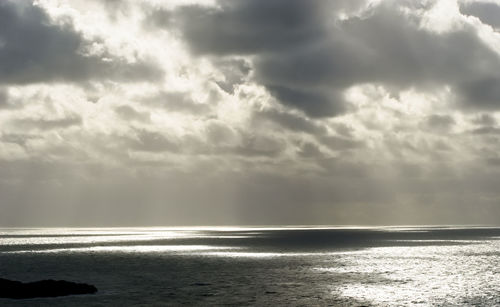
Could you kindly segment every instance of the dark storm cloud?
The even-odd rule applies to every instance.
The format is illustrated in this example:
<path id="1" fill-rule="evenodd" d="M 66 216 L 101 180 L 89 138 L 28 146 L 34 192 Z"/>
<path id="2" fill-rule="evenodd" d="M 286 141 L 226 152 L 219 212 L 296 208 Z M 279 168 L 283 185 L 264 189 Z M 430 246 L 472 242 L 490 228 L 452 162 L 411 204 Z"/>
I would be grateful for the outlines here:
<path id="1" fill-rule="evenodd" d="M 261 54 L 276 53 L 285 57 L 298 46 L 308 46 L 324 39 L 328 34 L 326 26 L 321 22 L 324 8 L 333 8 L 320 1 L 308 1 L 296 0 L 288 1 L 274 0 L 268 1 L 259 0 L 255 1 L 219 1 L 220 8 L 211 8 L 196 6 L 185 7 L 179 10 L 177 17 L 177 25 L 195 53 L 202 54 L 224 55 L 247 54 Z M 292 107 L 302 110 L 312 117 L 319 117 L 336 115 L 344 111 L 342 100 L 334 95 L 323 93 L 310 89 L 301 89 L 294 87 L 290 87 L 288 83 L 277 83 L 272 80 L 261 80 L 271 93 L 282 102 Z M 355 1 L 350 3 L 341 1 L 336 5 L 357 6 L 361 1 Z M 260 68 L 272 63 L 261 63 Z M 264 75 L 260 73 L 262 79 L 266 79 Z"/>
<path id="2" fill-rule="evenodd" d="M 0 83 L 20 84 L 57 81 L 64 82 L 73 82 L 91 79 L 99 79 L 112 78 L 124 81 L 157 78 L 161 76 L 161 72 L 151 64 L 145 62 L 127 63 L 122 59 L 116 58 L 109 54 L 98 56 L 82 54 L 82 49 L 86 43 L 80 33 L 76 32 L 70 24 L 60 25 L 53 24 L 46 12 L 29 1 L 0 1 Z"/>
<path id="3" fill-rule="evenodd" d="M 343 101 L 337 97 L 325 94 L 318 91 L 306 90 L 301 90 L 290 88 L 284 86 L 266 85 L 266 86 L 270 93 L 278 99 L 283 104 L 293 108 L 301 110 L 310 117 L 330 117 L 344 112 Z"/>
<path id="4" fill-rule="evenodd" d="M 335 97 L 332 93 L 325 90 L 335 88 L 339 91 L 353 85 L 369 82 L 382 83 L 391 90 L 400 90 L 412 87 L 424 89 L 432 88 L 437 85 L 452 84 L 461 94 L 463 104 L 479 108 L 498 108 L 499 93 L 494 89 L 499 80 L 488 78 L 500 69 L 500 57 L 479 39 L 474 29 L 470 27 L 448 33 L 439 34 L 421 29 L 388 3 L 375 8 L 369 17 L 360 18 L 354 17 L 331 29 L 332 34 L 321 43 L 310 46 L 299 46 L 283 54 L 263 54 L 256 62 L 257 78 L 272 90 L 271 84 L 278 84 L 296 89 L 308 88 L 316 93 L 322 93 L 327 97 Z M 300 108 L 310 115 L 314 115 L 308 108 L 317 109 L 317 105 L 343 106 L 339 95 L 331 101 L 301 97 L 299 90 L 295 103 L 302 102 Z M 276 95 L 282 102 L 287 103 L 291 98 Z"/>
<path id="5" fill-rule="evenodd" d="M 250 54 L 273 51 L 278 51 L 293 47 L 298 44 L 303 44 L 313 41 L 319 36 L 323 36 L 324 28 L 317 20 L 321 12 L 318 1 L 289 0 L 285 2 L 278 0 L 235 1 L 229 0 L 218 1 L 219 8 L 215 8 L 199 6 L 189 6 L 181 8 L 178 12 L 179 16 L 177 20 L 184 36 L 190 43 L 192 48 L 196 53 L 205 54 L 228 55 Z"/>
<path id="6" fill-rule="evenodd" d="M 480 19 L 484 23 L 489 25 L 496 29 L 500 29 L 500 6 L 496 3 L 480 1 L 473 1 L 475 2 L 469 1 L 471 2 L 464 2 L 460 4 L 460 10 L 463 14 L 468 15 L 474 16 Z"/>
<path id="7" fill-rule="evenodd" d="M 265 86 L 271 94 L 286 106 L 303 111 L 310 117 L 335 116 L 347 111 L 342 92 L 353 85 L 368 83 L 382 84 L 391 91 L 396 92 L 410 88 L 429 90 L 448 85 L 458 94 L 460 105 L 478 109 L 500 108 L 497 74 L 500 69 L 500 57 L 481 40 L 473 26 L 467 24 L 447 32 L 438 33 L 421 27 L 418 12 L 411 16 L 404 13 L 405 8 L 415 9 L 416 3 L 401 1 L 386 1 L 371 7 L 361 16 L 352 16 L 345 20 L 337 19 L 336 13 L 362 6 L 360 1 L 347 8 L 347 2 L 339 2 L 334 5 L 324 1 L 297 0 L 247 1 L 219 0 L 216 7 L 194 5 L 182 7 L 170 13 L 170 27 L 178 30 L 195 54 L 222 57 L 229 55 L 253 55 L 254 80 Z M 429 5 L 421 5 L 419 9 L 430 9 Z"/>

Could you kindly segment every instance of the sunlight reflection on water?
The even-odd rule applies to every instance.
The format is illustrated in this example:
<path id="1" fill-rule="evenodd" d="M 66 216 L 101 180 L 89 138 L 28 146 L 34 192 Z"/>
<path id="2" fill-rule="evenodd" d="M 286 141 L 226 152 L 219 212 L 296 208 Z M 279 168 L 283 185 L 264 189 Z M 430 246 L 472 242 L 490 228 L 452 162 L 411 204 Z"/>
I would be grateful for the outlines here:
<path id="1" fill-rule="evenodd" d="M 229 248 L 223 247 L 204 245 L 132 245 L 130 246 L 99 246 L 75 248 L 44 249 L 42 250 L 25 250 L 6 252 L 7 253 L 111 253 L 109 252 L 118 253 L 155 253 L 178 252 L 198 252 L 203 251 L 226 250 Z"/>
<path id="2" fill-rule="evenodd" d="M 462 306 L 467 305 L 482 305 L 482 301 L 491 303 L 491 293 L 498 295 L 498 285 L 500 285 L 500 258 L 498 254 L 493 258 L 487 254 L 493 250 L 500 251 L 500 245 L 499 241 L 484 241 L 480 244 L 445 246 L 380 247 L 356 252 L 346 253 L 342 259 L 343 266 L 314 268 L 315 271 L 348 274 L 355 281 L 334 289 L 345 297 L 371 302 L 376 305 L 407 305 L 422 306 L 439 305 L 446 301 L 448 305 Z M 373 280 L 367 282 L 365 274 L 377 277 Z M 470 257 L 470 253 L 474 253 L 478 256 Z M 498 296 L 496 303 L 500 303 Z"/>

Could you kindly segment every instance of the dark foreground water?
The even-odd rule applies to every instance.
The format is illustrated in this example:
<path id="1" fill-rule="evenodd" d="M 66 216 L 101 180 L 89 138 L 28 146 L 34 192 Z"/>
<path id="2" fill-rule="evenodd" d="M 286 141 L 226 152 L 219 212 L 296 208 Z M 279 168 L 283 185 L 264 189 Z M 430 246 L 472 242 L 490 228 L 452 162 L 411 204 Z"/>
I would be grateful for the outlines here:
<path id="1" fill-rule="evenodd" d="M 0 229 L 0 277 L 24 281 L 44 279 L 61 279 L 94 284 L 99 290 L 98 294 L 24 300 L 0 299 L 0 306 L 150 306 L 206 305 L 229 306 L 407 306 L 500 306 L 500 228 L 418 227 L 340 228 L 331 227 L 265 228 L 217 228 L 105 228 L 63 229 Z"/>

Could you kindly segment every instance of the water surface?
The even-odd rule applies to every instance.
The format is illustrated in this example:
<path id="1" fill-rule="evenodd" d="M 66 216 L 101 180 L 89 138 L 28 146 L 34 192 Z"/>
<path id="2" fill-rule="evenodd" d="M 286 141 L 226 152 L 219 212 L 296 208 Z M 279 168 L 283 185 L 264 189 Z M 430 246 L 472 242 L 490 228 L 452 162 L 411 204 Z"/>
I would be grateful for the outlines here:
<path id="1" fill-rule="evenodd" d="M 301 227 L 202 227 L 198 228 L 80 228 L 0 229 L 0 277 L 25 281 L 44 279 L 61 279 L 94 284 L 99 290 L 98 294 L 55 298 L 44 298 L 19 301 L 0 298 L 0 305 L 11 306 L 56 306 L 79 305 L 83 306 L 134 305 L 205 305 L 350 306 L 432 306 L 491 306 L 500 304 L 500 228 L 487 227 Z"/>

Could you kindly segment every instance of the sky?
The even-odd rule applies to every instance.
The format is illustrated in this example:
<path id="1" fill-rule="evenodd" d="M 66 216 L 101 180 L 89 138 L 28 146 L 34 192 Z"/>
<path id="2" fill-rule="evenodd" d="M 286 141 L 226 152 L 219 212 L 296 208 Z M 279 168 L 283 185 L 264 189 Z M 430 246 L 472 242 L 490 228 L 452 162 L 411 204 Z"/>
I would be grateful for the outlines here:
<path id="1" fill-rule="evenodd" d="M 269 225 L 274 224 L 391 225 L 414 224 L 499 224 L 500 208 L 500 1 L 486 0 L 250 0 L 122 0 L 4 0 L 0 2 L 0 226 Z"/>

